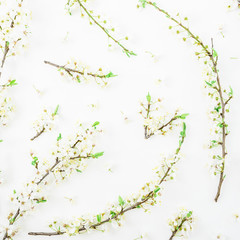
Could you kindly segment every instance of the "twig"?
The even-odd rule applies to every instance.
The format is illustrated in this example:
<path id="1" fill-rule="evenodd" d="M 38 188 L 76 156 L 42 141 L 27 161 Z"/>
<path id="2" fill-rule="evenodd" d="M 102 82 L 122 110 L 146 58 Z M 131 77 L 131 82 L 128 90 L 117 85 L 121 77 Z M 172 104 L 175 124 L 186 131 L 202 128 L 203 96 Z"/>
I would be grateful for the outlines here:
<path id="1" fill-rule="evenodd" d="M 39 137 L 45 130 L 45 127 L 43 127 L 41 131 L 36 134 L 35 136 L 30 139 L 32 141 Z"/>
<path id="2" fill-rule="evenodd" d="M 151 106 L 151 102 L 149 100 L 148 104 L 147 113 L 147 118 L 149 118 L 150 110 Z M 147 139 L 151 136 L 148 135 L 148 126 L 145 126 L 145 139 Z"/>
<path id="3" fill-rule="evenodd" d="M 174 121 L 178 119 L 176 116 L 174 117 L 172 117 L 167 123 L 162 125 L 161 127 L 157 129 L 157 131 L 161 131 L 162 130 L 169 125 Z M 145 135 L 146 140 L 147 139 L 156 134 L 154 133 L 156 132 L 153 132 L 151 133 L 146 136 L 146 133 Z"/>
<path id="4" fill-rule="evenodd" d="M 118 45 L 123 49 L 123 52 L 127 54 L 127 56 L 133 55 L 137 55 L 135 54 L 131 51 L 130 51 L 126 48 L 117 40 L 110 34 L 108 30 L 97 22 L 97 21 L 86 8 L 82 3 L 80 0 L 77 0 L 78 4 L 79 2 L 80 8 L 82 8 L 92 21 L 99 27 L 104 31 L 104 33 Z"/>
<path id="5" fill-rule="evenodd" d="M 71 72 L 72 73 L 77 73 L 81 75 L 84 75 L 84 72 L 82 71 L 77 70 L 69 68 L 64 65 L 59 65 L 48 61 L 44 61 L 44 63 L 52 66 L 57 68 L 65 70 L 68 74 L 72 76 Z M 91 76 L 97 78 L 107 78 L 107 75 L 100 75 L 92 73 L 87 72 L 86 74 L 89 76 Z"/>
<path id="6" fill-rule="evenodd" d="M 179 229 L 183 226 L 184 222 L 188 221 L 187 220 L 187 218 L 183 218 L 185 219 L 182 219 L 181 223 L 179 225 L 172 233 L 171 238 L 170 236 L 169 240 L 172 240 L 176 235 Z"/>
<path id="7" fill-rule="evenodd" d="M 8 53 L 10 49 L 9 48 L 9 44 L 6 40 L 5 44 L 3 56 L 0 69 L 0 80 L 1 78 L 2 72 L 6 59 Z"/>

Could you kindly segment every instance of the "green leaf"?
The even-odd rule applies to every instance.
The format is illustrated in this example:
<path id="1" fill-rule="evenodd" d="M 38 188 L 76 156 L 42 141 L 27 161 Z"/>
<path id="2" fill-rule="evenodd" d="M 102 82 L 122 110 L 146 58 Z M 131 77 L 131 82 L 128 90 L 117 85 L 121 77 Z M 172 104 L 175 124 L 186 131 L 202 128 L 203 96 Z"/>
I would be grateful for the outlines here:
<path id="1" fill-rule="evenodd" d="M 143 8 L 145 8 L 146 4 L 146 0 L 139 0 L 139 1 L 142 5 Z"/>
<path id="2" fill-rule="evenodd" d="M 129 57 L 132 56 L 138 56 L 133 52 L 131 50 L 131 52 L 127 50 L 122 51 Z"/>
<path id="3" fill-rule="evenodd" d="M 124 206 L 125 203 L 121 196 L 120 197 L 119 195 L 118 200 L 120 206 Z"/>
<path id="4" fill-rule="evenodd" d="M 99 215 L 101 214 L 97 215 L 97 220 L 99 224 L 101 221 L 101 215 Z"/>
<path id="5" fill-rule="evenodd" d="M 148 91 L 148 96 L 147 94 L 146 98 L 149 104 L 151 101 L 151 97 Z"/>
<path id="6" fill-rule="evenodd" d="M 229 89 L 230 88 L 229 96 L 233 96 L 233 90 L 230 85 Z"/>
<path id="7" fill-rule="evenodd" d="M 111 217 L 115 217 L 116 215 L 116 213 L 112 211 L 110 211 Z"/>
<path id="8" fill-rule="evenodd" d="M 1 140 L 0 138 L 0 143 L 3 142 L 2 138 Z"/>
<path id="9" fill-rule="evenodd" d="M 82 173 L 82 171 L 78 169 L 76 169 L 77 172 Z"/>
<path id="10" fill-rule="evenodd" d="M 94 127 L 96 130 L 96 126 L 100 124 L 100 123 L 101 122 L 97 121 L 91 126 Z"/>
<path id="11" fill-rule="evenodd" d="M 91 156 L 94 158 L 98 158 L 102 156 L 103 156 L 104 152 L 98 152 L 100 153 L 96 153 Z"/>
<path id="12" fill-rule="evenodd" d="M 9 86 L 13 86 L 19 84 L 15 82 L 17 81 L 16 80 L 12 80 L 6 85 Z"/>
<path id="13" fill-rule="evenodd" d="M 132 51 L 128 53 L 132 56 L 137 56 L 137 54 L 136 54 Z"/>
<path id="14" fill-rule="evenodd" d="M 48 201 L 44 199 L 37 199 L 36 202 L 36 203 L 40 204 L 38 203 L 43 203 Z"/>
<path id="15" fill-rule="evenodd" d="M 186 113 L 178 116 L 176 117 L 178 118 L 183 119 L 187 119 L 185 118 L 190 114 Z"/>
<path id="16" fill-rule="evenodd" d="M 59 106 L 58 104 L 53 114 L 53 116 L 56 116 L 59 110 Z"/>
<path id="17" fill-rule="evenodd" d="M 39 162 L 37 157 L 35 157 L 37 156 L 33 157 L 33 161 L 31 163 L 33 166 L 37 166 L 38 162 Z"/>
<path id="18" fill-rule="evenodd" d="M 214 58 L 218 56 L 218 55 L 215 49 L 211 49 L 213 50 L 213 56 Z"/>
<path id="19" fill-rule="evenodd" d="M 205 81 L 205 82 L 208 86 L 213 87 L 213 84 L 217 81 L 213 81 L 209 82 Z"/>
<path id="20" fill-rule="evenodd" d="M 182 138 L 186 136 L 186 125 L 184 121 L 183 123 L 183 129 L 180 133 L 180 134 Z"/>
<path id="21" fill-rule="evenodd" d="M 154 191 L 154 193 L 158 193 L 156 192 L 160 191 L 160 187 L 157 187 Z"/>
<path id="22" fill-rule="evenodd" d="M 109 73 L 105 76 L 105 78 L 116 77 L 118 75 L 116 75 L 111 72 Z"/>
<path id="23" fill-rule="evenodd" d="M 186 216 L 188 218 L 192 216 L 192 211 L 189 211 Z"/>
<path id="24" fill-rule="evenodd" d="M 79 75 L 77 75 L 76 78 L 78 82 L 78 83 L 82 83 L 81 82 Z"/>
<path id="25" fill-rule="evenodd" d="M 57 141 L 61 140 L 62 138 L 62 136 L 60 132 L 58 138 L 57 136 Z"/>
<path id="26" fill-rule="evenodd" d="M 216 106 L 218 107 L 214 107 L 214 110 L 218 112 L 219 112 L 219 111 L 221 108 L 221 106 Z"/>

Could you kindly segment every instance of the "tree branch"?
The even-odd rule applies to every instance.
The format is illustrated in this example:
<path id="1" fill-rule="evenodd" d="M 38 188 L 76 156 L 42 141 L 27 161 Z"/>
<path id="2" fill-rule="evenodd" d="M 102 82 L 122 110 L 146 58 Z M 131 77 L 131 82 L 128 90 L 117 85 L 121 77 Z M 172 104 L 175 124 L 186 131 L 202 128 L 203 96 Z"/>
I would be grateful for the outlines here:
<path id="1" fill-rule="evenodd" d="M 82 8 L 89 17 L 98 27 L 104 31 L 104 33 L 118 45 L 124 50 L 122 51 L 128 55 L 126 56 L 135 55 L 137 54 L 135 54 L 131 51 L 130 51 L 126 48 L 117 40 L 111 35 L 110 34 L 108 30 L 97 22 L 96 20 L 91 14 L 85 7 L 82 3 L 81 0 L 77 0 L 78 4 L 79 2 L 80 8 Z"/>
<path id="2" fill-rule="evenodd" d="M 47 170 L 46 174 L 42 176 L 42 178 L 35 184 L 37 185 L 41 184 L 49 175 L 56 167 L 61 161 L 57 157 L 54 164 L 53 163 L 52 167 Z M 12 225 L 16 222 L 17 218 L 20 214 L 21 210 L 21 208 L 19 207 L 16 212 L 10 223 L 10 225 Z M 8 238 L 8 234 L 7 230 L 6 230 L 4 235 L 2 239 L 2 240 L 6 240 Z M 75 141 L 77 142 L 71 147 L 74 148 L 76 146 L 79 141 Z M 30 193 L 29 197 L 30 199 L 30 197 L 33 192 L 33 189 Z"/>
<path id="3" fill-rule="evenodd" d="M 52 66 L 57 68 L 65 70 L 69 75 L 74 76 L 70 73 L 77 73 L 81 75 L 84 75 L 84 72 L 82 71 L 77 70 L 69 68 L 64 65 L 59 65 L 48 61 L 44 61 L 44 63 Z M 91 76 L 97 78 L 107 78 L 107 75 L 100 75 L 92 73 L 87 72 L 86 74 L 89 76 Z"/>
<path id="4" fill-rule="evenodd" d="M 45 130 L 45 127 L 43 127 L 41 131 L 36 134 L 35 136 L 30 139 L 32 141 L 39 137 Z"/>
<path id="5" fill-rule="evenodd" d="M 220 79 L 217 66 L 218 61 L 218 57 L 217 56 L 215 61 L 214 57 L 213 52 L 214 47 L 213 44 L 213 39 L 211 39 L 212 45 L 212 52 L 209 51 L 207 47 L 200 39 L 200 38 L 192 33 L 189 28 L 185 27 L 181 22 L 172 17 L 164 10 L 160 8 L 154 3 L 150 2 L 152 1 L 147 1 L 146 3 L 152 6 L 159 11 L 165 15 L 188 33 L 189 36 L 196 41 L 197 45 L 201 46 L 203 50 L 208 57 L 212 63 L 213 72 L 216 74 L 217 90 L 221 102 L 222 108 L 220 116 L 222 119 L 223 126 L 222 129 L 222 145 L 221 143 L 222 152 L 221 156 L 223 160 L 222 170 L 220 175 L 217 193 L 215 197 L 215 201 L 217 202 L 221 192 L 222 184 L 224 180 L 225 163 L 226 149 L 226 136 L 225 113 L 225 108 L 226 104 L 231 98 L 225 102 L 223 97 L 223 93 L 220 81 Z"/>

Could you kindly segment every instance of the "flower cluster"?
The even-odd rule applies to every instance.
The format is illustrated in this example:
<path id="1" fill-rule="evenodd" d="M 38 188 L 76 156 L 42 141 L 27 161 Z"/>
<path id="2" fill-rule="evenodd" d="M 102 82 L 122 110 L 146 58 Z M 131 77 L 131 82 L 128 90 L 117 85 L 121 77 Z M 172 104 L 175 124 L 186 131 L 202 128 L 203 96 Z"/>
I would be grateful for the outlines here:
<path id="1" fill-rule="evenodd" d="M 93 216 L 83 216 L 72 220 L 67 222 L 65 220 L 61 221 L 55 221 L 48 226 L 54 231 L 52 233 L 36 232 L 30 232 L 29 235 L 43 235 L 47 236 L 56 235 L 67 234 L 71 236 L 79 234 L 83 232 L 88 232 L 95 229 L 103 231 L 105 230 L 105 223 L 111 223 L 117 226 L 121 226 L 123 221 L 123 217 L 127 212 L 137 208 L 141 208 L 147 211 L 149 207 L 157 204 L 161 195 L 162 191 L 162 184 L 168 181 L 173 179 L 175 170 L 174 168 L 176 163 L 180 160 L 180 150 L 186 136 L 186 126 L 183 122 L 183 128 L 180 135 L 179 145 L 174 155 L 164 159 L 160 167 L 155 168 L 155 178 L 151 181 L 147 183 L 142 187 L 138 193 L 133 194 L 128 197 L 122 198 L 120 195 L 117 202 L 109 205 L 106 210 Z"/>
<path id="2" fill-rule="evenodd" d="M 12 101 L 10 97 L 4 96 L 5 95 L 0 93 L 0 126 L 6 126 L 9 120 L 9 119 L 11 116 L 14 109 L 14 105 L 13 107 Z"/>
<path id="3" fill-rule="evenodd" d="M 65 140 L 60 137 L 58 137 L 55 149 L 52 153 L 49 161 L 40 161 L 36 155 L 32 153 L 31 156 L 31 164 L 34 166 L 35 174 L 33 179 L 24 185 L 23 191 L 19 191 L 14 190 L 11 200 L 16 206 L 16 212 L 11 212 L 8 216 L 8 221 L 7 225 L 3 227 L 5 234 L 5 238 L 12 238 L 15 234 L 17 230 L 14 223 L 20 218 L 30 211 L 36 208 L 37 204 L 44 203 L 47 201 L 43 191 L 46 190 L 47 186 L 50 182 L 54 182 L 58 183 L 68 177 L 74 172 L 80 172 L 85 169 L 87 160 L 97 158 L 103 155 L 104 152 L 94 153 L 95 146 L 94 141 L 96 134 L 101 131 L 97 129 L 100 122 L 96 122 L 91 126 L 87 128 L 82 125 L 78 125 L 77 129 L 74 134 Z"/>
<path id="4" fill-rule="evenodd" d="M 149 93 L 146 97 L 147 101 L 147 103 L 145 103 L 141 102 L 141 108 L 140 113 L 142 116 L 144 120 L 145 138 L 147 139 L 156 134 L 166 135 L 167 131 L 172 130 L 173 126 L 177 126 L 176 120 L 179 119 L 184 119 L 189 115 L 187 114 L 180 114 L 179 116 L 179 110 L 176 110 L 174 115 L 170 116 L 169 112 L 164 114 L 161 112 L 162 107 L 160 98 L 155 101 L 156 100 L 152 100 L 152 98 Z"/>
<path id="5" fill-rule="evenodd" d="M 194 221 L 192 214 L 192 211 L 187 210 L 185 209 L 181 209 L 181 211 L 172 219 L 170 219 L 168 223 L 171 229 L 172 233 L 172 234 L 169 240 L 171 240 L 175 237 L 183 237 L 183 238 L 187 237 L 188 233 L 188 232 L 192 230 L 192 225 Z"/>
<path id="6" fill-rule="evenodd" d="M 39 137 L 41 134 L 47 131 L 51 131 L 54 126 L 54 121 L 58 113 L 59 107 L 59 105 L 58 105 L 55 110 L 54 112 L 50 112 L 49 110 L 45 109 L 44 108 L 43 112 L 38 119 L 33 124 L 34 129 L 36 132 L 35 136 L 31 138 L 32 141 Z"/>
<path id="7" fill-rule="evenodd" d="M 97 14 L 94 14 L 92 10 L 89 10 L 84 6 L 87 1 L 88 0 L 68 0 L 66 7 L 67 10 L 70 15 L 72 14 L 72 10 L 77 6 L 75 5 L 79 5 L 80 8 L 82 12 L 81 11 L 81 16 L 84 17 L 86 13 L 87 17 L 88 15 L 90 25 L 96 24 L 94 25 L 96 25 L 107 35 L 109 40 L 110 40 L 116 44 L 121 48 L 122 48 L 123 53 L 125 53 L 128 57 L 132 56 L 136 56 L 136 54 L 132 51 L 129 50 L 121 44 L 122 40 L 128 40 L 128 37 L 118 40 L 114 37 L 112 35 L 113 32 L 115 32 L 115 28 L 111 26 L 108 26 L 107 21 L 108 20 L 102 19 L 103 18 L 99 15 L 95 16 Z M 110 42 L 107 46 L 112 47 L 112 45 Z"/>
<path id="8" fill-rule="evenodd" d="M 18 0 L 14 2 L 15 7 L 11 6 L 11 9 L 8 7 L 9 1 L 1 1 L 1 7 L 0 20 L 1 18 L 0 27 L 0 48 L 3 52 L 2 67 L 7 56 L 13 56 L 17 54 L 18 49 L 26 46 L 26 36 L 27 36 L 29 32 L 28 27 L 28 23 L 30 15 L 30 13 L 23 8 L 23 0 Z"/>
<path id="9" fill-rule="evenodd" d="M 89 71 L 89 67 L 78 61 L 71 59 L 73 60 L 66 62 L 68 63 L 64 65 L 60 65 L 52 63 L 48 61 L 45 61 L 45 63 L 54 67 L 58 68 L 58 70 L 62 76 L 69 78 L 72 80 L 76 81 L 79 83 L 83 82 L 87 82 L 91 80 L 95 80 L 95 82 L 99 85 L 103 87 L 107 86 L 109 82 L 108 83 L 109 78 L 111 78 L 117 76 L 111 72 L 107 74 L 103 73 L 103 72 L 102 68 L 100 68 L 94 73 L 93 73 Z"/>

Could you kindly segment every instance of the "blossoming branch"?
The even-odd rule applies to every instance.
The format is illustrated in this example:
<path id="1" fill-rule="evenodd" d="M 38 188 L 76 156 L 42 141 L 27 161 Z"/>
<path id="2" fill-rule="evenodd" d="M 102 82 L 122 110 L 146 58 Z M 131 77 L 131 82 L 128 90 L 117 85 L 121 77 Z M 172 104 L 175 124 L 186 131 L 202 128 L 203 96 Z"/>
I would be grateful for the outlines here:
<path id="1" fill-rule="evenodd" d="M 3 53 L 0 66 L 0 79 L 1 77 L 4 65 L 8 56 L 15 56 L 19 48 L 25 47 L 26 43 L 26 37 L 29 33 L 28 28 L 28 21 L 30 13 L 23 9 L 22 4 L 23 6 L 23 0 L 16 0 L 16 6 L 9 10 L 7 3 L 9 4 L 9 1 L 0 1 L 1 6 L 1 10 L 0 19 L 1 19 L 0 26 L 0 48 Z"/>
<path id="2" fill-rule="evenodd" d="M 222 186 L 225 176 L 225 159 L 227 154 L 226 147 L 226 138 L 229 133 L 227 129 L 228 125 L 225 121 L 226 114 L 229 110 L 228 105 L 233 96 L 233 92 L 230 87 L 230 91 L 223 89 L 221 85 L 219 72 L 218 65 L 218 55 L 216 50 L 214 49 L 213 38 L 211 42 L 211 47 L 204 44 L 198 35 L 193 34 L 189 28 L 184 25 L 183 21 L 179 17 L 179 13 L 176 18 L 172 17 L 169 13 L 162 9 L 158 7 L 156 3 L 150 1 L 144 0 L 139 0 L 144 8 L 147 4 L 148 5 L 153 7 L 161 13 L 162 13 L 175 24 L 174 29 L 177 27 L 176 33 L 178 34 L 182 31 L 187 35 L 183 37 L 183 41 L 190 39 L 194 45 L 196 45 L 198 49 L 195 53 L 198 59 L 202 59 L 207 69 L 205 78 L 207 79 L 205 82 L 207 87 L 210 89 L 209 95 L 214 101 L 214 107 L 211 112 L 212 116 L 212 119 L 215 124 L 215 131 L 217 139 L 213 139 L 211 147 L 221 147 L 221 154 L 215 156 L 214 154 L 213 158 L 218 160 L 214 166 L 215 170 L 215 175 L 219 174 L 219 180 L 217 192 L 215 198 L 216 203 L 220 195 Z M 189 18 L 184 18 L 185 23 Z M 173 25 L 168 28 L 173 30 Z"/>
<path id="3" fill-rule="evenodd" d="M 172 234 L 169 240 L 171 240 L 175 237 L 181 238 L 182 237 L 186 237 L 188 233 L 188 232 L 192 230 L 192 225 L 194 220 L 192 215 L 192 211 L 189 211 L 185 209 L 182 209 L 173 219 L 169 220 L 169 225 L 171 228 Z"/>
<path id="4" fill-rule="evenodd" d="M 92 79 L 94 79 L 98 85 L 104 87 L 108 85 L 108 79 L 117 76 L 111 72 L 110 71 L 107 75 L 102 72 L 102 68 L 98 68 L 100 69 L 95 73 L 88 71 L 88 67 L 83 65 L 83 64 L 74 60 L 72 61 L 68 61 L 66 65 L 59 65 L 48 61 L 44 61 L 44 63 L 57 68 L 61 75 L 69 77 L 71 79 L 80 83 L 84 80 L 86 82 Z"/>
<path id="5" fill-rule="evenodd" d="M 55 221 L 48 226 L 54 231 L 50 232 L 29 232 L 29 235 L 37 236 L 41 235 L 48 236 L 53 236 L 67 234 L 71 236 L 75 235 L 92 230 L 99 230 L 104 231 L 104 227 L 107 223 L 111 223 L 116 224 L 121 227 L 124 214 L 128 212 L 135 209 L 142 208 L 146 211 L 146 209 L 150 206 L 156 205 L 160 196 L 161 196 L 162 184 L 165 182 L 173 179 L 175 170 L 174 168 L 176 163 L 180 160 L 180 151 L 185 139 L 186 135 L 186 126 L 183 122 L 183 128 L 180 134 L 179 145 L 174 155 L 164 159 L 160 167 L 156 168 L 156 176 L 154 180 L 145 184 L 141 189 L 139 193 L 132 195 L 127 198 L 118 197 L 118 202 L 110 205 L 110 206 L 107 210 L 96 215 L 91 217 L 83 216 L 79 218 L 73 220 L 69 222 L 61 222 Z"/>
<path id="6" fill-rule="evenodd" d="M 106 20 L 101 20 L 101 16 L 99 15 L 96 17 L 94 16 L 93 11 L 89 10 L 84 6 L 87 1 L 88 0 L 68 0 L 66 7 L 71 16 L 72 10 L 72 9 L 77 3 L 80 7 L 80 8 L 84 13 L 81 14 L 83 17 L 86 13 L 89 18 L 90 25 L 94 24 L 93 23 L 97 25 L 108 37 L 110 39 L 121 48 L 122 48 L 123 53 L 124 53 L 129 57 L 133 55 L 136 56 L 136 54 L 132 51 L 128 50 L 121 42 L 121 40 L 117 40 L 112 34 L 115 30 L 115 28 L 111 27 L 105 27 L 104 25 L 108 24 Z M 128 37 L 125 37 L 125 40 L 128 40 Z"/>
<path id="7" fill-rule="evenodd" d="M 67 139 L 59 138 L 57 140 L 55 150 L 52 152 L 50 161 L 40 161 L 36 155 L 32 153 L 31 156 L 31 163 L 35 170 L 35 177 L 30 181 L 24 185 L 24 190 L 19 192 L 14 189 L 11 201 L 16 204 L 15 211 L 11 211 L 7 217 L 8 221 L 7 225 L 2 227 L 2 233 L 3 235 L 2 240 L 11 239 L 15 236 L 18 231 L 16 224 L 17 220 L 19 220 L 30 211 L 36 208 L 37 204 L 44 203 L 47 201 L 43 194 L 43 190 L 46 190 L 47 186 L 50 182 L 55 182 L 57 183 L 69 177 L 74 172 L 81 172 L 87 167 L 87 160 L 97 158 L 103 155 L 103 152 L 94 153 L 95 145 L 94 141 L 96 134 L 100 132 L 98 129 L 99 122 L 95 122 L 92 126 L 85 128 L 83 125 L 79 125 L 73 135 Z"/>
<path id="8" fill-rule="evenodd" d="M 150 94 L 148 93 L 146 97 L 147 103 L 141 103 L 141 109 L 140 113 L 143 117 L 144 119 L 145 139 L 147 139 L 154 135 L 158 134 L 165 135 L 168 130 L 172 130 L 172 127 L 178 125 L 174 122 L 179 119 L 184 119 L 189 115 L 187 114 L 180 114 L 180 116 L 177 109 L 175 113 L 172 117 L 169 117 L 169 114 L 164 114 L 166 115 L 160 114 L 161 115 L 157 114 L 160 112 L 161 106 L 161 99 L 153 100 Z"/>
<path id="9" fill-rule="evenodd" d="M 36 130 L 36 134 L 31 139 L 31 141 L 35 140 L 37 138 L 45 132 L 47 131 L 51 131 L 54 125 L 54 123 L 53 123 L 58 113 L 59 108 L 59 104 L 55 109 L 54 112 L 50 113 L 47 109 L 44 109 L 42 114 L 41 115 L 39 119 L 34 122 L 34 129 Z"/>
<path id="10" fill-rule="evenodd" d="M 30 13 L 23 9 L 22 5 L 24 0 L 18 0 L 9 7 L 9 1 L 0 1 L 1 10 L 0 15 L 0 47 L 2 54 L 0 62 L 0 79 L 1 81 L 3 71 L 6 61 L 7 57 L 11 56 L 15 56 L 19 48 L 25 47 L 25 39 L 28 33 L 28 27 L 27 22 L 29 18 Z M 4 90 L 10 87 L 17 85 L 16 80 L 9 79 L 7 83 L 0 85 L 0 126 L 6 126 L 7 123 L 14 109 L 12 102 L 10 97 L 6 96 L 6 92 Z"/>

